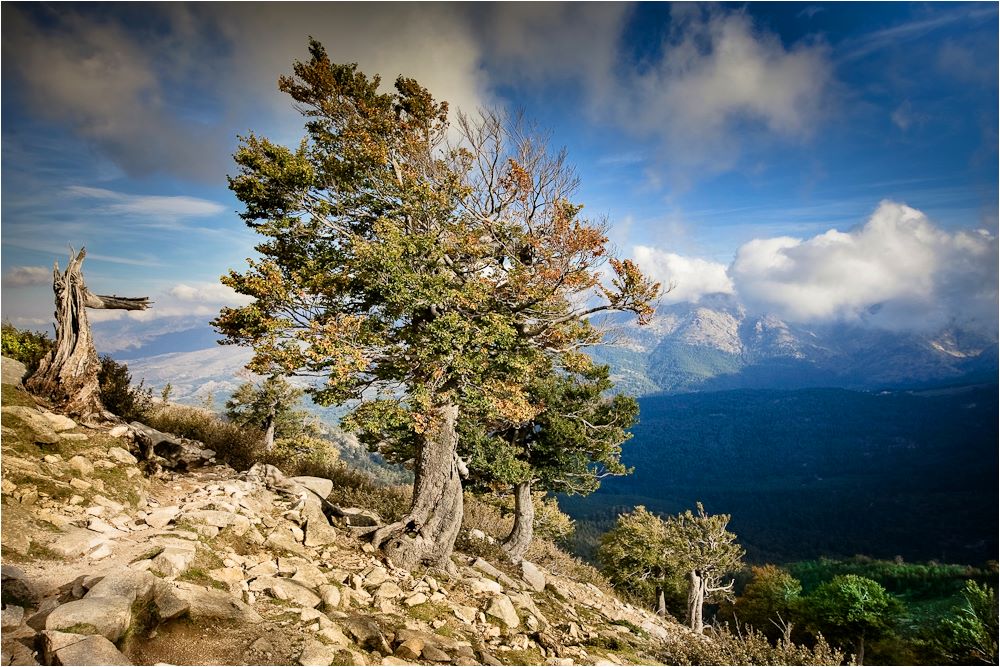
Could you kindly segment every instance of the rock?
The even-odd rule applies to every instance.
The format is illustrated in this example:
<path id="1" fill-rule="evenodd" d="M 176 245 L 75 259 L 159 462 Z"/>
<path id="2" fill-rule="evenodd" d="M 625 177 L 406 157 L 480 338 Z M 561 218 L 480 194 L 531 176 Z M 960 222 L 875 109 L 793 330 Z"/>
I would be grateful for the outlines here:
<path id="1" fill-rule="evenodd" d="M 426 603 L 428 599 L 424 593 L 417 593 L 409 597 L 404 600 L 404 604 L 409 607 L 411 607 Z"/>
<path id="2" fill-rule="evenodd" d="M 63 630 L 81 628 L 86 628 L 89 634 L 100 634 L 115 643 L 122 638 L 131 621 L 131 603 L 127 598 L 117 597 L 108 598 L 98 597 L 94 598 L 87 597 L 66 603 L 51 612 L 46 620 L 45 626 L 46 630 Z"/>
<path id="3" fill-rule="evenodd" d="M 515 628 L 519 626 L 520 620 L 510 598 L 505 595 L 497 595 L 486 609 L 486 614 L 503 622 L 508 628 Z"/>
<path id="4" fill-rule="evenodd" d="M 415 665 L 420 663 L 409 662 L 401 658 L 390 656 L 384 656 L 381 661 L 380 664 L 384 666 L 396 666 Z"/>
<path id="5" fill-rule="evenodd" d="M 168 546 L 154 558 L 152 560 L 151 569 L 160 573 L 166 578 L 175 578 L 187 571 L 196 556 L 196 548 L 185 548 L 178 546 Z"/>
<path id="6" fill-rule="evenodd" d="M 307 476 L 288 477 L 289 481 L 297 483 L 308 489 L 322 499 L 326 499 L 333 490 L 333 482 L 329 479 Z"/>
<path id="7" fill-rule="evenodd" d="M 243 584 L 244 578 L 244 574 L 242 568 L 236 567 L 225 567 L 208 571 L 207 575 L 216 581 L 226 584 L 230 586 Z"/>
<path id="8" fill-rule="evenodd" d="M 125 449 L 118 447 L 110 447 L 107 453 L 110 458 L 123 464 L 130 465 L 134 465 L 138 463 L 138 459 Z"/>
<path id="9" fill-rule="evenodd" d="M 551 657 L 546 660 L 545 665 L 550 666 L 571 666 L 575 664 L 573 658 L 567 658 Z"/>
<path id="10" fill-rule="evenodd" d="M 95 469 L 93 463 L 85 457 L 81 455 L 78 455 L 71 458 L 67 463 L 67 465 L 78 473 L 82 477 L 88 477 L 92 475 Z"/>
<path id="11" fill-rule="evenodd" d="M 289 529 L 285 527 L 279 527 L 269 534 L 264 541 L 264 546 L 273 550 L 282 550 L 294 553 L 304 554 L 305 552 L 301 544 L 294 539 Z"/>
<path id="12" fill-rule="evenodd" d="M 503 587 L 498 583 L 492 580 L 483 578 L 480 578 L 469 581 L 469 587 L 474 594 L 481 594 L 485 593 L 496 594 L 501 594 L 503 591 Z"/>
<path id="13" fill-rule="evenodd" d="M 233 526 L 234 531 L 237 535 L 241 535 L 247 531 L 251 526 L 249 519 L 247 517 L 231 512 L 212 510 L 196 510 L 182 513 L 181 518 L 194 523 L 201 523 L 219 528 L 224 528 L 229 526 Z"/>
<path id="14" fill-rule="evenodd" d="M 86 434 L 80 433 L 60 433 L 59 436 L 61 440 L 73 442 L 81 442 L 89 440 L 89 438 Z"/>
<path id="15" fill-rule="evenodd" d="M 63 415 L 56 414 L 48 411 L 42 411 L 41 416 L 46 419 L 53 430 L 59 432 L 73 429 L 77 427 L 76 422 L 70 418 Z"/>
<path id="16" fill-rule="evenodd" d="M 422 658 L 432 662 L 451 662 L 451 656 L 442 650 L 434 646 L 430 645 L 431 646 L 425 646 L 422 653 Z"/>
<path id="17" fill-rule="evenodd" d="M 290 580 L 272 577 L 259 577 L 250 583 L 250 591 L 264 591 L 279 600 L 290 600 L 304 607 L 314 608 L 320 604 L 321 598 L 306 587 Z"/>
<path id="18" fill-rule="evenodd" d="M 425 644 L 424 640 L 418 637 L 412 637 L 402 642 L 395 650 L 395 655 L 406 660 L 414 660 L 419 659 L 424 648 Z"/>
<path id="19" fill-rule="evenodd" d="M 344 520 L 347 525 L 353 527 L 373 527 L 381 525 L 382 521 L 378 514 L 370 511 L 358 508 L 346 508 L 334 506 L 331 511 L 334 515 Z"/>
<path id="20" fill-rule="evenodd" d="M 88 522 L 87 528 L 92 531 L 111 536 L 117 536 L 122 532 L 99 517 L 93 516 Z"/>
<path id="21" fill-rule="evenodd" d="M 338 646 L 345 647 L 350 646 L 351 642 L 350 640 L 337 625 L 332 622 L 328 622 L 321 629 L 319 634 L 328 641 Z"/>
<path id="22" fill-rule="evenodd" d="M 25 614 L 23 607 L 11 604 L 7 604 L 0 613 L 0 629 L 7 632 L 17 629 L 23 623 Z"/>
<path id="23" fill-rule="evenodd" d="M 174 592 L 176 596 L 190 605 L 188 615 L 192 618 L 208 618 L 241 622 L 246 623 L 262 623 L 263 619 L 251 608 L 243 602 L 222 591 L 209 589 L 184 582 L 174 582 Z"/>
<path id="24" fill-rule="evenodd" d="M 364 576 L 364 581 L 363 586 L 366 588 L 371 588 L 376 587 L 387 581 L 389 578 L 388 572 L 382 567 L 375 567 Z"/>
<path id="25" fill-rule="evenodd" d="M 374 593 L 374 597 L 379 600 L 379 598 L 393 600 L 397 599 L 403 595 L 403 592 L 398 585 L 390 581 L 386 581 L 379 586 Z"/>
<path id="26" fill-rule="evenodd" d="M 469 534 L 471 538 L 485 541 L 490 539 L 485 533 L 485 532 L 479 529 L 473 529 L 469 530 Z"/>
<path id="27" fill-rule="evenodd" d="M 106 540 L 104 536 L 88 530 L 73 528 L 49 545 L 50 550 L 65 558 L 71 559 L 80 557 L 89 553 Z"/>
<path id="28" fill-rule="evenodd" d="M 177 595 L 174 588 L 169 584 L 161 580 L 157 579 L 155 583 L 153 601 L 159 620 L 162 622 L 178 617 L 188 612 L 190 608 L 190 603 L 186 600 Z"/>
<path id="29" fill-rule="evenodd" d="M 70 506 L 77 506 L 82 504 L 86 500 L 82 496 L 73 494 L 68 501 Z"/>
<path id="30" fill-rule="evenodd" d="M 87 490 L 91 488 L 92 484 L 83 480 L 76 478 L 70 479 L 70 487 L 80 490 Z"/>
<path id="31" fill-rule="evenodd" d="M 179 513 L 179 508 L 176 506 L 169 506 L 160 508 L 149 513 L 145 518 L 146 524 L 154 528 L 161 529 L 172 523 Z"/>
<path id="32" fill-rule="evenodd" d="M 326 667 L 332 664 L 336 658 L 337 648 L 333 646 L 328 646 L 314 639 L 308 639 L 302 652 L 298 660 L 298 664 L 306 666 L 320 665 Z"/>
<path id="33" fill-rule="evenodd" d="M 488 562 L 481 558 L 476 558 L 472 565 L 473 568 L 496 580 L 505 575 L 502 572 Z"/>
<path id="34" fill-rule="evenodd" d="M 545 575 L 532 563 L 523 559 L 520 564 L 522 577 L 527 584 L 536 592 L 540 592 L 544 591 L 546 583 Z"/>
<path id="35" fill-rule="evenodd" d="M 336 531 L 331 525 L 323 512 L 321 502 L 314 496 L 309 496 L 303 508 L 303 513 L 306 520 L 304 544 L 308 546 L 320 546 L 337 542 L 339 537 Z"/>
<path id="36" fill-rule="evenodd" d="M 36 410 L 25 406 L 5 406 L 0 409 L 0 414 L 5 416 L 9 415 L 17 418 L 24 422 L 33 433 L 35 442 L 42 444 L 57 444 L 60 439 L 46 418 Z"/>
<path id="37" fill-rule="evenodd" d="M 319 587 L 318 591 L 321 599 L 323 609 L 328 611 L 338 608 L 342 598 L 339 587 L 327 584 Z"/>
<path id="38" fill-rule="evenodd" d="M 0 362 L 0 369 L 2 369 L 2 384 L 20 385 L 23 377 L 27 374 L 26 366 L 21 362 L 11 358 L 4 356 Z"/>
<path id="39" fill-rule="evenodd" d="M 478 654 L 483 665 L 487 665 L 493 667 L 499 667 L 504 664 L 491 654 L 481 649 Z"/>
<path id="40" fill-rule="evenodd" d="M 17 604 L 21 606 L 34 606 L 37 602 L 38 598 L 33 585 L 25 573 L 19 567 L 3 564 L 0 568 L 0 594 L 3 604 Z"/>
<path id="41" fill-rule="evenodd" d="M 268 560 L 260 563 L 248 569 L 246 573 L 248 578 L 251 579 L 258 577 L 274 575 L 278 573 L 278 569 L 273 561 Z"/>
<path id="42" fill-rule="evenodd" d="M 362 648 L 366 650 L 377 651 L 384 655 L 388 655 L 392 652 L 377 623 L 370 616 L 355 615 L 341 621 L 344 632 L 350 637 Z"/>
<path id="43" fill-rule="evenodd" d="M 470 606 L 460 605 L 455 605 L 452 610 L 454 614 L 458 619 L 467 624 L 472 624 L 476 621 L 477 612 L 476 608 Z"/>
<path id="44" fill-rule="evenodd" d="M 296 567 L 294 576 L 290 579 L 294 581 L 314 590 L 318 590 L 319 587 L 327 584 L 327 577 L 321 570 L 310 562 L 306 561 Z"/>
<path id="45" fill-rule="evenodd" d="M 130 428 L 125 425 L 119 425 L 110 429 L 108 433 L 109 436 L 115 438 L 119 438 L 124 436 L 130 433 Z"/>
<path id="46" fill-rule="evenodd" d="M 103 636 L 95 635 L 88 636 L 72 635 L 80 639 L 63 643 L 62 647 L 50 652 L 54 658 L 50 664 L 88 666 L 95 665 L 133 665 L 126 656 L 118 650 L 114 644 Z"/>
<path id="47" fill-rule="evenodd" d="M 50 464 L 57 464 L 63 461 L 62 456 L 55 454 L 51 454 L 43 456 L 43 462 Z"/>
<path id="48" fill-rule="evenodd" d="M 130 604 L 137 602 L 144 604 L 152 600 L 157 579 L 150 573 L 121 568 L 123 569 L 107 575 L 91 587 L 87 593 L 84 599 L 103 598 L 126 598 Z"/>

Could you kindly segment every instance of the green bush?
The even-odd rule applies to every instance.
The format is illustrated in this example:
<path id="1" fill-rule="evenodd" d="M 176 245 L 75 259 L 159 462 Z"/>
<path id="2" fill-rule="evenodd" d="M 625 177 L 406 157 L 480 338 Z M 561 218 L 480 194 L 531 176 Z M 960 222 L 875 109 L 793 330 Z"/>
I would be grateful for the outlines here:
<path id="1" fill-rule="evenodd" d="M 98 376 L 101 400 L 106 409 L 127 421 L 142 420 L 146 419 L 152 409 L 152 399 L 151 390 L 144 387 L 144 381 L 140 382 L 138 386 L 133 387 L 131 383 L 131 375 L 126 364 L 116 362 L 107 354 L 100 357 L 101 367 Z"/>
<path id="2" fill-rule="evenodd" d="M 820 636 L 812 648 L 782 640 L 773 646 L 761 632 L 750 630 L 734 633 L 725 628 L 716 628 L 712 636 L 699 636 L 692 633 L 678 633 L 671 636 L 664 644 L 664 650 L 657 656 L 664 664 L 689 665 L 841 665 L 845 659 L 845 654 L 834 649 Z"/>
<path id="3" fill-rule="evenodd" d="M 43 358 L 53 347 L 54 341 L 46 334 L 28 330 L 20 330 L 9 323 L 3 323 L 0 338 L 2 342 L 2 355 L 24 363 L 27 368 L 27 375 L 34 373 Z"/>

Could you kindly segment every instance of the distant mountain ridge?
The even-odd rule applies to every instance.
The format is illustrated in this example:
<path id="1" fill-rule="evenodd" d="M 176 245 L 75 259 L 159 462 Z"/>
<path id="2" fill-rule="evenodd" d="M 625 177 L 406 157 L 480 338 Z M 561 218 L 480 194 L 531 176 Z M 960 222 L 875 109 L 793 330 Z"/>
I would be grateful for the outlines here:
<path id="1" fill-rule="evenodd" d="M 956 327 L 929 334 L 886 331 L 859 324 L 798 325 L 784 321 L 772 315 L 752 315 L 731 297 L 719 294 L 696 304 L 686 303 L 661 307 L 651 323 L 644 328 L 625 320 L 612 321 L 609 343 L 590 351 L 600 361 L 611 364 L 616 381 L 622 390 L 642 395 L 690 391 L 753 388 L 789 389 L 827 386 L 857 389 L 898 388 L 948 382 L 997 381 L 997 340 Z"/>

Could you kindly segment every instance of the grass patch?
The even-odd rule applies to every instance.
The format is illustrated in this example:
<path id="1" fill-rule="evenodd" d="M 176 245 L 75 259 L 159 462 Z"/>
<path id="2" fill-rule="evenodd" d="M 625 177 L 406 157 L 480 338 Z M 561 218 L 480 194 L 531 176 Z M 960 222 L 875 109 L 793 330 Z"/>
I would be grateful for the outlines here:
<path id="1" fill-rule="evenodd" d="M 528 649 L 522 650 L 500 651 L 494 655 L 505 665 L 541 665 L 545 664 L 545 660 L 538 649 Z"/>
<path id="2" fill-rule="evenodd" d="M 406 611 L 411 617 L 428 622 L 444 617 L 446 617 L 450 614 L 451 610 L 447 605 L 441 603 L 428 601 L 424 603 L 410 607 Z"/>
<path id="3" fill-rule="evenodd" d="M 179 581 L 183 581 L 193 583 L 205 587 L 209 587 L 221 590 L 228 591 L 228 587 L 223 583 L 212 578 L 203 568 L 192 566 L 176 578 Z"/>
<path id="4" fill-rule="evenodd" d="M 99 629 L 94 625 L 86 623 L 79 623 L 59 630 L 62 632 L 73 634 L 88 635 L 93 635 L 100 634 Z"/>
<path id="5" fill-rule="evenodd" d="M 0 394 L 0 398 L 4 406 L 15 406 L 36 407 L 34 400 L 27 392 L 13 385 L 3 384 Z"/>
<path id="6" fill-rule="evenodd" d="M 262 457 L 263 433 L 256 430 L 244 428 L 222 419 L 213 413 L 200 408 L 167 403 L 155 406 L 147 417 L 146 422 L 151 427 L 164 432 L 199 441 L 206 447 L 215 451 L 218 459 L 227 463 L 237 470 L 247 470 Z"/>

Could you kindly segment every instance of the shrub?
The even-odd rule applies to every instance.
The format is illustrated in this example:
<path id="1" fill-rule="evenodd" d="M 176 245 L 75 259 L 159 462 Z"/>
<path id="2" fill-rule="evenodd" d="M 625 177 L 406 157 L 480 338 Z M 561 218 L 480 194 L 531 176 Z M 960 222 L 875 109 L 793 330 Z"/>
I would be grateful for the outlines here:
<path id="1" fill-rule="evenodd" d="M 225 462 L 237 470 L 247 470 L 262 457 L 263 432 L 248 428 L 243 428 L 221 419 L 213 413 L 201 408 L 171 404 L 159 404 L 146 416 L 145 423 L 158 430 L 199 441 L 216 452 L 218 459 Z"/>
<path id="2" fill-rule="evenodd" d="M 391 522 L 402 518 L 409 510 L 412 498 L 412 487 L 381 485 L 368 474 L 345 466 L 337 466 L 329 469 L 326 475 L 321 475 L 334 482 L 333 490 L 328 498 L 330 502 L 338 505 L 359 507 L 375 511 L 385 522 Z"/>
<path id="3" fill-rule="evenodd" d="M 144 387 L 144 381 L 140 382 L 138 386 L 133 387 L 131 383 L 132 379 L 126 364 L 117 362 L 107 355 L 100 357 L 101 367 L 98 373 L 98 377 L 101 401 L 108 410 L 127 421 L 140 420 L 146 419 L 152 407 L 152 392 Z"/>
<path id="4" fill-rule="evenodd" d="M 820 636 L 812 648 L 780 639 L 775 646 L 761 632 L 750 630 L 734 633 L 725 628 L 716 628 L 713 637 L 700 636 L 693 633 L 680 633 L 673 635 L 664 642 L 664 648 L 657 657 L 666 664 L 720 665 L 843 665 L 845 654 L 834 649 Z"/>
<path id="5" fill-rule="evenodd" d="M 273 450 L 264 454 L 263 462 L 276 466 L 288 476 L 306 475 L 320 477 L 326 477 L 344 464 L 339 461 L 339 451 L 334 444 L 326 440 L 308 435 L 298 435 L 300 436 L 279 438 L 275 441 Z"/>
<path id="6" fill-rule="evenodd" d="M 54 342 L 47 334 L 28 330 L 21 330 L 8 323 L 3 323 L 0 333 L 0 347 L 2 347 L 2 355 L 24 363 L 29 375 L 35 372 L 44 356 L 52 349 Z"/>

